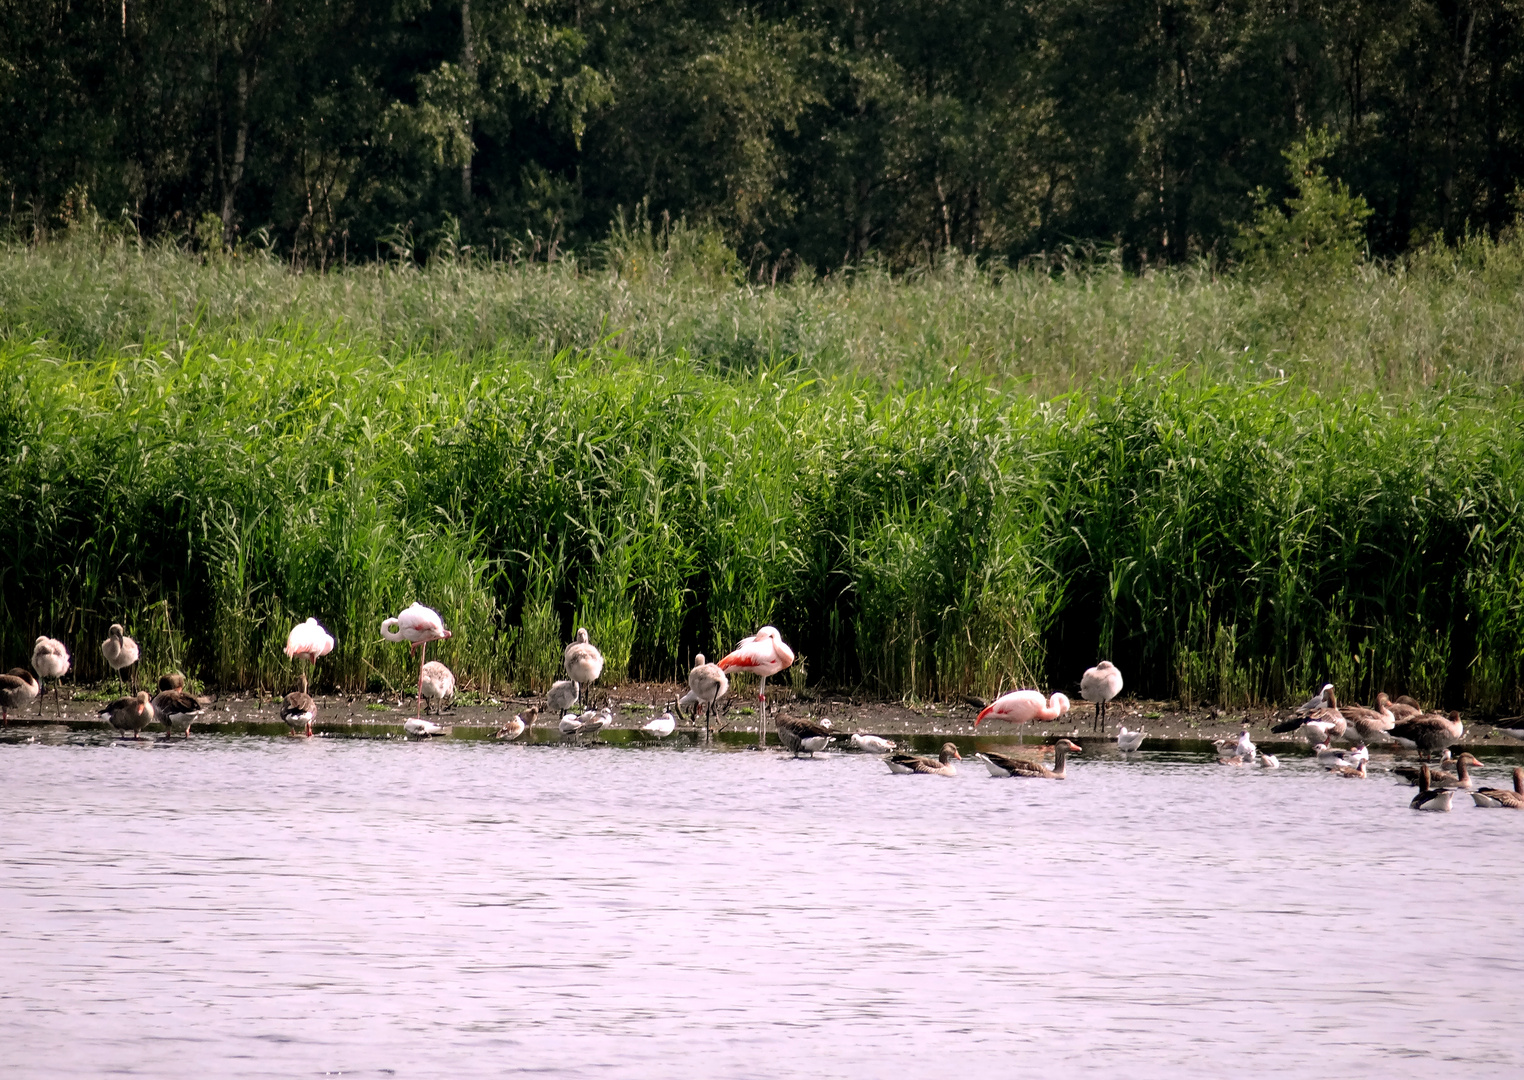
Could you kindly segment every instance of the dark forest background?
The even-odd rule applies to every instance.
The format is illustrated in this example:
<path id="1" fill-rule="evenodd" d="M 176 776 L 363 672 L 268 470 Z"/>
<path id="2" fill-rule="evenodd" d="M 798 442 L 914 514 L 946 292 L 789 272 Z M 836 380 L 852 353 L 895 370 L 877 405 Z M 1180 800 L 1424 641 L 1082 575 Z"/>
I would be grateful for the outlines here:
<path id="1" fill-rule="evenodd" d="M 543 258 L 598 242 L 620 215 L 680 218 L 716 229 L 749 265 L 823 270 L 871 255 L 894 267 L 923 263 L 947 251 L 1010 260 L 1078 241 L 1120 247 L 1130 266 L 1226 255 L 1259 187 L 1286 194 L 1285 147 L 1323 126 L 1340 140 L 1327 168 L 1371 204 L 1366 236 L 1375 255 L 1508 224 L 1524 167 L 1520 0 L 1286 0 L 1276 3 L 1115 0 L 841 0 L 718 5 L 692 0 L 634 0 L 510 3 L 482 0 L 0 0 L 0 206 L 12 236 L 37 240 L 89 212 L 147 234 L 268 246 L 304 266 L 461 246 L 502 256 Z"/>

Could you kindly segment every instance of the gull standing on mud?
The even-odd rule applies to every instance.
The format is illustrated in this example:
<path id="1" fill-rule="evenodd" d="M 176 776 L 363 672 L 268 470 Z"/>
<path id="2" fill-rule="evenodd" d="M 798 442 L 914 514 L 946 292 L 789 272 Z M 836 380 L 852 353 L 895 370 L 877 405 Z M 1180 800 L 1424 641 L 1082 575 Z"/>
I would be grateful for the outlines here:
<path id="1" fill-rule="evenodd" d="M 1107 703 L 1119 694 L 1123 686 L 1122 673 L 1108 660 L 1102 660 L 1097 665 L 1086 670 L 1083 674 L 1080 686 L 1082 699 L 1095 704 L 1095 712 L 1093 720 L 1093 730 L 1101 730 Z"/>
<path id="2" fill-rule="evenodd" d="M 725 672 L 737 671 L 760 675 L 758 694 L 760 713 L 757 745 L 764 748 L 767 728 L 766 687 L 767 678 L 788 668 L 794 662 L 795 654 L 783 641 L 778 631 L 773 626 L 763 626 L 755 635 L 740 642 L 732 652 L 720 660 L 718 666 Z"/>
<path id="3" fill-rule="evenodd" d="M 130 636 L 126 636 L 123 625 L 112 624 L 109 629 L 108 637 L 102 642 L 101 649 L 108 666 L 116 673 L 120 684 L 122 670 L 132 667 L 138 661 L 140 653 L 138 645 Z M 136 692 L 135 670 L 132 674 L 132 689 Z"/>
<path id="4" fill-rule="evenodd" d="M 1027 689 L 1007 693 L 983 709 L 975 719 L 975 728 L 986 718 L 993 718 L 1017 725 L 1022 725 L 1038 720 L 1051 722 L 1070 710 L 1071 704 L 1066 695 L 1056 692 L 1046 701 L 1039 691 Z M 1022 731 L 1018 728 L 1020 741 Z"/>
<path id="5" fill-rule="evenodd" d="M 426 661 L 426 650 L 428 642 L 451 639 L 452 635 L 444 626 L 441 616 L 431 609 L 415 602 L 397 616 L 383 620 L 381 627 L 382 636 L 387 640 L 395 642 L 404 641 L 409 643 L 410 653 L 418 649 L 420 657 L 420 668 L 417 700 L 420 717 L 423 711 L 423 668 Z"/>
<path id="6" fill-rule="evenodd" d="M 604 664 L 604 658 L 600 651 L 590 643 L 588 632 L 585 628 L 579 627 L 574 640 L 564 651 L 563 660 L 565 671 L 574 684 L 576 691 L 576 702 L 581 703 L 581 692 L 584 686 L 590 686 L 601 674 Z"/>
<path id="7" fill-rule="evenodd" d="M 40 635 L 36 640 L 32 657 L 32 668 L 43 682 L 43 688 L 45 693 L 47 679 L 55 679 L 55 714 L 61 713 L 60 693 L 57 682 L 70 670 L 70 653 L 60 640 Z M 39 717 L 42 713 L 42 702 L 39 696 Z"/>

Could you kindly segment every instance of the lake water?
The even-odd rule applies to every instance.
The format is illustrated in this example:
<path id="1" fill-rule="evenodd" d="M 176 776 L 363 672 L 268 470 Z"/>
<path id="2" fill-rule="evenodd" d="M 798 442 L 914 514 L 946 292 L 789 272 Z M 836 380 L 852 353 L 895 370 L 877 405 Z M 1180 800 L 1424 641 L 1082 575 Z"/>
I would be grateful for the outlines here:
<path id="1" fill-rule="evenodd" d="M 1519 920 L 1524 814 L 1461 805 L 1448 815 L 1415 814 L 1390 778 L 1343 782 L 1304 765 L 1269 774 L 1180 761 L 1073 760 L 1067 783 L 991 780 L 971 758 L 957 778 L 892 776 L 876 758 L 835 754 L 797 762 L 775 752 L 545 748 L 473 743 L 406 744 L 324 739 L 201 738 L 185 743 L 22 742 L 0 746 L 0 1072 L 15 1076 L 673 1077 L 1224 1076 L 1229 1070 L 1308 1077 L 1504 1075 L 1524 1067 Z"/>

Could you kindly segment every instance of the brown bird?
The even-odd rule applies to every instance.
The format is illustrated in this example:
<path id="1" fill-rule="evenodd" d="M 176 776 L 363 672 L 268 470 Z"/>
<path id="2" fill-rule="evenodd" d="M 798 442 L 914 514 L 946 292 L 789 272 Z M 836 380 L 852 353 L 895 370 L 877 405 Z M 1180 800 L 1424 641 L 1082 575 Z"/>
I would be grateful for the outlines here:
<path id="1" fill-rule="evenodd" d="M 304 671 L 300 676 L 300 689 L 285 696 L 282 704 L 281 715 L 291 729 L 291 734 L 296 735 L 303 727 L 306 738 L 312 736 L 312 723 L 315 717 L 315 701 L 307 694 L 308 682 Z"/>
<path id="2" fill-rule="evenodd" d="M 4 675 L 0 675 L 0 726 L 8 726 L 8 711 L 19 711 L 40 696 L 40 685 L 30 670 L 23 668 L 14 668 Z"/>
<path id="3" fill-rule="evenodd" d="M 1452 711 L 1448 717 L 1435 713 L 1426 714 L 1396 723 L 1389 733 L 1394 740 L 1409 748 L 1416 749 L 1423 753 L 1426 761 L 1435 751 L 1447 748 L 1462 738 L 1464 727 L 1457 712 Z"/>
<path id="4" fill-rule="evenodd" d="M 188 739 L 192 723 L 203 712 L 203 702 L 182 689 L 185 677 L 177 674 L 162 676 L 159 681 L 159 692 L 153 699 L 153 707 L 159 719 L 164 725 L 167 732 L 179 731 Z"/>
<path id="5" fill-rule="evenodd" d="M 1419 792 L 1410 802 L 1411 809 L 1434 812 L 1450 812 L 1454 789 L 1435 789 L 1430 786 L 1430 778 L 1428 764 L 1421 765 Z"/>
<path id="6" fill-rule="evenodd" d="M 815 751 L 825 749 L 829 742 L 832 734 L 830 728 L 814 720 L 801 718 L 794 718 L 774 713 L 774 720 L 780 743 L 796 757 L 801 751 L 808 752 L 812 758 Z"/>
<path id="7" fill-rule="evenodd" d="M 1378 693 L 1376 700 L 1376 709 L 1370 709 L 1360 706 L 1345 706 L 1340 709 L 1349 724 L 1345 736 L 1359 745 L 1392 741 L 1388 733 L 1396 723 L 1396 719 L 1390 708 L 1390 700 L 1385 693 Z"/>
<path id="8" fill-rule="evenodd" d="M 1333 775 L 1343 778 L 1352 778 L 1367 779 L 1367 762 L 1366 758 L 1361 758 L 1357 767 L 1342 765 L 1331 770 Z"/>
<path id="9" fill-rule="evenodd" d="M 138 739 L 143 728 L 154 719 L 154 708 L 147 691 L 140 691 L 133 696 L 120 698 L 106 705 L 98 714 L 106 719 L 113 728 L 123 731 L 132 731 L 134 739 Z"/>
<path id="10" fill-rule="evenodd" d="M 1513 772 L 1514 791 L 1492 788 L 1481 788 L 1471 793 L 1476 806 L 1487 808 L 1505 808 L 1519 810 L 1524 810 L 1524 768 L 1514 767 Z"/>
<path id="11" fill-rule="evenodd" d="M 1055 764 L 1051 769 L 1040 763 L 991 752 L 984 752 L 976 755 L 984 764 L 992 777 L 1059 779 L 1065 779 L 1067 754 L 1083 754 L 1082 747 L 1062 737 L 1054 744 Z"/>
<path id="12" fill-rule="evenodd" d="M 887 756 L 883 759 L 892 773 L 930 775 L 956 776 L 957 770 L 954 761 L 961 760 L 961 755 L 954 743 L 948 742 L 943 745 L 937 758 L 924 757 L 907 753 L 896 753 Z"/>

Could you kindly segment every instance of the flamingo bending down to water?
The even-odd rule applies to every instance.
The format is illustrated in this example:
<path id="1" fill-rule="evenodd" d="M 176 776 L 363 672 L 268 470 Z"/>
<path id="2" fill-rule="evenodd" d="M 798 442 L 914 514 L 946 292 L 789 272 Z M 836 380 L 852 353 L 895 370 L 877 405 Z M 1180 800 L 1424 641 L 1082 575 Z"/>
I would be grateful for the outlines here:
<path id="1" fill-rule="evenodd" d="M 120 687 L 121 671 L 135 665 L 139 658 L 140 653 L 139 646 L 131 637 L 126 635 L 123 626 L 119 624 L 111 624 L 108 636 L 101 645 L 103 655 L 107 663 L 118 676 Z M 132 674 L 132 689 L 136 692 L 135 670 Z"/>
<path id="2" fill-rule="evenodd" d="M 783 641 L 778 631 L 773 626 L 763 626 L 755 635 L 738 643 L 734 650 L 719 661 L 718 666 L 725 672 L 737 671 L 761 675 L 758 693 L 760 712 L 758 747 L 765 747 L 767 721 L 765 689 L 767 678 L 788 668 L 794 662 L 795 654 Z"/>
<path id="3" fill-rule="evenodd" d="M 1095 714 L 1093 720 L 1093 730 L 1100 730 L 1104 718 L 1107 703 L 1121 692 L 1124 681 L 1119 670 L 1108 660 L 1103 660 L 1096 665 L 1086 670 L 1080 682 L 1081 696 L 1084 700 L 1095 704 Z"/>
<path id="4" fill-rule="evenodd" d="M 564 667 L 569 678 L 573 681 L 577 692 L 576 701 L 580 703 L 581 688 L 596 681 L 601 674 L 604 664 L 604 658 L 600 651 L 590 643 L 588 632 L 585 628 L 579 627 L 574 641 L 565 648 L 563 656 Z"/>
<path id="5" fill-rule="evenodd" d="M 689 689 L 677 702 L 679 713 L 684 705 L 691 706 L 696 722 L 697 710 L 700 704 L 704 705 L 706 722 L 705 737 L 707 742 L 712 736 L 712 721 L 717 701 L 728 693 L 730 680 L 720 665 L 706 662 L 704 654 L 700 653 L 695 656 L 695 663 L 688 676 Z"/>
<path id="6" fill-rule="evenodd" d="M 61 641 L 41 635 L 36 640 L 32 657 L 32 667 L 42 681 L 44 692 L 47 679 L 60 680 L 70 669 L 70 653 Z M 55 713 L 62 712 L 58 687 L 55 680 Z M 39 717 L 42 713 L 42 702 L 39 696 Z"/>
<path id="7" fill-rule="evenodd" d="M 444 626 L 441 616 L 431 609 L 415 602 L 397 616 L 383 620 L 380 630 L 384 639 L 395 642 L 404 641 L 409 643 L 410 653 L 416 649 L 420 655 L 420 667 L 417 702 L 420 718 L 423 712 L 423 668 L 426 661 L 426 647 L 429 642 L 450 639 L 453 635 Z M 395 623 L 395 629 L 390 628 Z"/>
<path id="8" fill-rule="evenodd" d="M 1035 690 L 1017 690 L 1004 695 L 983 709 L 975 719 L 975 728 L 986 718 L 993 718 L 1020 725 L 1039 720 L 1051 722 L 1070 710 L 1071 704 L 1066 695 L 1056 692 L 1046 701 L 1040 692 Z"/>
<path id="9" fill-rule="evenodd" d="M 40 695 L 40 685 L 31 672 L 24 668 L 15 668 L 6 674 L 0 676 L 0 726 L 8 726 L 8 711 L 19 711 Z"/>

